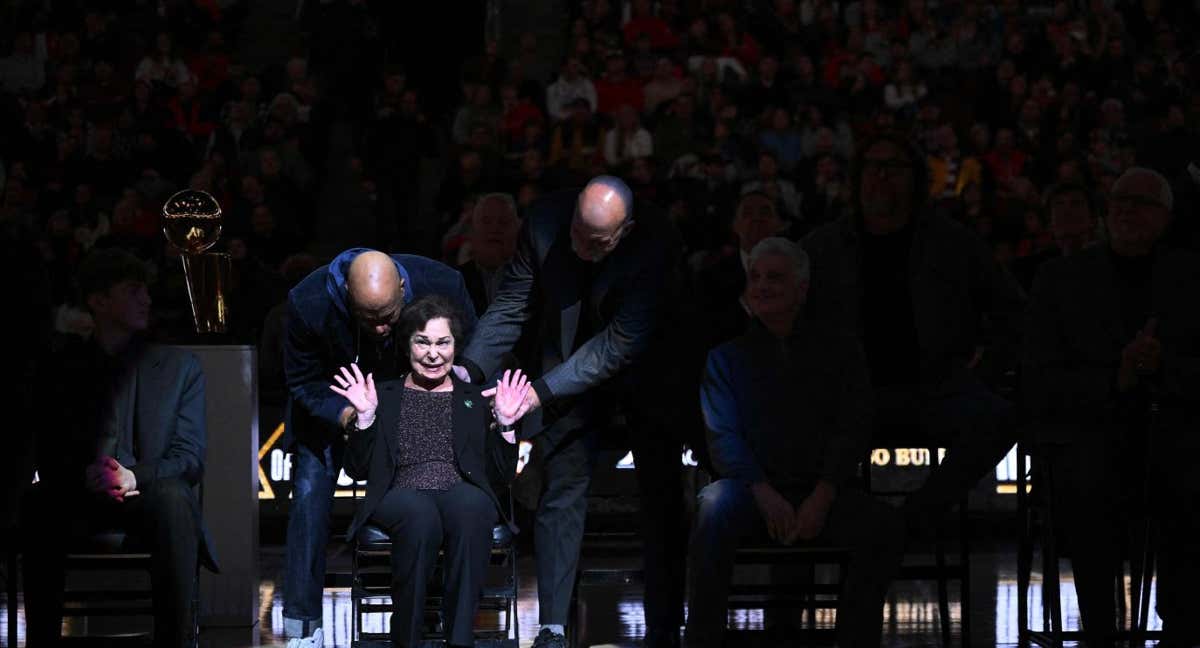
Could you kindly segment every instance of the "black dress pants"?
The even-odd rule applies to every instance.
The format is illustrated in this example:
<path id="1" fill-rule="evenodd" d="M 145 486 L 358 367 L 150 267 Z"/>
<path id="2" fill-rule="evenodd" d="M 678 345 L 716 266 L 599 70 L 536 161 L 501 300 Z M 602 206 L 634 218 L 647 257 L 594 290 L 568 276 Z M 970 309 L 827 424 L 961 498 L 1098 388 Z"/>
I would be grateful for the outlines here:
<path id="1" fill-rule="evenodd" d="M 1143 544 L 1145 529 L 1142 522 L 1148 514 L 1154 518 L 1157 529 L 1157 612 L 1163 620 L 1163 628 L 1173 645 L 1200 645 L 1200 592 L 1197 588 L 1200 576 L 1200 492 L 1191 463 L 1200 449 L 1193 423 L 1177 430 L 1164 429 L 1153 432 L 1153 448 L 1147 448 L 1147 431 L 1100 424 L 1089 427 L 1090 439 L 1077 441 L 1057 451 L 1053 459 L 1055 506 L 1071 560 L 1083 627 L 1092 646 L 1113 645 L 1112 632 L 1118 627 L 1114 597 L 1115 580 L 1123 557 Z M 1144 488 L 1151 488 L 1148 498 Z"/>
<path id="2" fill-rule="evenodd" d="M 84 491 L 55 492 L 39 487 L 33 489 L 27 502 L 24 571 L 29 648 L 53 646 L 59 642 L 62 624 L 65 556 L 73 539 L 108 530 L 125 530 L 150 552 L 154 615 L 154 646 L 165 648 L 191 646 L 194 639 L 193 602 L 199 556 L 199 502 L 190 485 L 179 479 L 161 479 L 139 489 L 141 493 L 122 503 Z"/>
<path id="3" fill-rule="evenodd" d="M 427 584 L 435 568 L 439 551 L 445 548 L 443 609 L 446 640 L 453 646 L 469 646 L 474 644 L 474 618 L 479 602 L 492 544 L 492 531 L 499 516 L 492 501 L 482 490 L 466 482 L 461 482 L 445 491 L 419 490 L 393 487 L 384 495 L 372 516 L 372 520 L 387 531 L 392 541 L 391 555 L 393 612 L 391 623 L 392 643 L 399 648 L 413 647 L 421 640 Z"/>
<path id="4" fill-rule="evenodd" d="M 644 603 L 646 627 L 645 644 L 650 647 L 678 645 L 683 616 L 684 583 L 686 571 L 687 528 L 681 476 L 681 444 L 678 438 L 634 412 L 627 412 L 640 503 L 639 524 L 643 542 L 643 563 L 645 583 Z M 544 455 L 543 490 L 535 517 L 534 532 L 540 623 L 567 625 L 571 599 L 585 527 L 588 493 L 598 445 L 597 433 L 586 427 L 576 427 L 557 439 Z M 535 442 L 547 443 L 540 436 Z"/>

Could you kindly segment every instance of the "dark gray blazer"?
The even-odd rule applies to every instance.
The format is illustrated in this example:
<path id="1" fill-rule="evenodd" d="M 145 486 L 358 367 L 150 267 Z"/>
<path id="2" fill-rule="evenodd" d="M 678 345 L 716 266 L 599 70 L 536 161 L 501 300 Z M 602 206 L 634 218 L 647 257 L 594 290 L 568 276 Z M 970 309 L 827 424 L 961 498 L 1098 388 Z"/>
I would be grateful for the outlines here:
<path id="1" fill-rule="evenodd" d="M 1121 308 L 1111 252 L 1106 245 L 1098 245 L 1075 254 L 1046 263 L 1036 277 L 1028 312 L 1023 359 L 1022 385 L 1026 404 L 1038 422 L 1054 426 L 1055 433 L 1072 440 L 1094 435 L 1094 427 L 1111 422 L 1117 401 L 1116 380 L 1122 350 L 1132 339 L 1123 330 Z M 1162 368 L 1156 379 L 1163 413 L 1159 423 L 1185 424 L 1193 438 L 1200 407 L 1200 303 L 1196 291 L 1200 283 L 1200 255 L 1184 250 L 1163 250 L 1154 263 L 1151 282 L 1151 314 L 1158 319 L 1156 334 L 1162 345 Z"/>
<path id="2" fill-rule="evenodd" d="M 129 469 L 135 474 L 139 487 L 144 489 L 160 479 L 178 479 L 193 486 L 199 485 L 205 472 L 206 425 L 205 377 L 198 359 L 193 353 L 174 347 L 158 345 L 147 345 L 137 348 L 132 370 L 119 388 L 114 405 L 125 419 L 121 431 L 138 430 L 139 445 L 135 464 Z M 211 543 L 197 500 L 195 511 L 201 535 L 201 560 L 215 573 L 217 566 Z M 100 448 L 101 454 L 116 457 L 119 440 L 114 434 L 117 430 L 109 430 L 101 437 Z"/>
<path id="3" fill-rule="evenodd" d="M 570 189 L 547 196 L 535 204 L 520 233 L 516 254 L 508 266 L 496 297 L 480 320 L 460 362 L 471 370 L 475 383 L 494 376 L 505 354 L 511 350 L 527 326 L 535 326 L 540 347 L 533 352 L 541 367 L 525 369 L 542 373 L 533 385 L 544 407 L 526 418 L 524 428 L 530 436 L 543 429 L 543 411 L 589 406 L 582 397 L 632 365 L 651 346 L 662 310 L 674 296 L 667 294 L 669 269 L 674 260 L 676 236 L 649 204 L 636 203 L 633 229 L 600 265 L 592 285 L 592 303 L 581 304 L 576 261 L 571 247 L 569 230 L 579 191 Z M 593 307 L 601 325 L 579 349 L 572 349 L 583 309 Z"/>

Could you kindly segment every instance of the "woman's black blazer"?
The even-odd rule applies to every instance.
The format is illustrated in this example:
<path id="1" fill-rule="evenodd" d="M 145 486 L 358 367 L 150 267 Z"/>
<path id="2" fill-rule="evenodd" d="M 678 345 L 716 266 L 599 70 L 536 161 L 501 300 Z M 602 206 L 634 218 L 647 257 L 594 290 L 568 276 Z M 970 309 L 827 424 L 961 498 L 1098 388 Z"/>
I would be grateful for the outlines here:
<path id="1" fill-rule="evenodd" d="M 506 442 L 495 429 L 489 399 L 480 396 L 481 387 L 463 382 L 451 375 L 454 385 L 452 404 L 452 420 L 454 453 L 460 474 L 465 481 L 481 489 L 494 503 L 501 518 L 514 534 L 517 530 L 495 493 L 507 487 L 515 476 L 517 460 L 517 446 Z M 367 479 L 366 498 L 356 512 L 347 536 L 352 538 L 369 519 L 393 482 L 396 469 L 395 431 L 398 425 L 405 390 L 403 377 L 377 384 L 379 403 L 375 422 L 366 430 L 351 430 L 344 468 L 351 479 Z"/>

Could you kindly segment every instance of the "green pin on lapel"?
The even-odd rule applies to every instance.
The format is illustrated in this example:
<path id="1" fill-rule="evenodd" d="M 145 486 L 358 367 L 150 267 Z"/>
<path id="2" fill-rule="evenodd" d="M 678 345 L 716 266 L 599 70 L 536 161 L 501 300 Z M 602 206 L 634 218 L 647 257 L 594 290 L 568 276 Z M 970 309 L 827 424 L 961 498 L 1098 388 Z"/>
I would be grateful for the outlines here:
<path id="1" fill-rule="evenodd" d="M 469 400 L 465 400 L 467 401 L 464 401 L 464 405 L 468 408 L 472 408 L 473 406 L 473 401 Z"/>

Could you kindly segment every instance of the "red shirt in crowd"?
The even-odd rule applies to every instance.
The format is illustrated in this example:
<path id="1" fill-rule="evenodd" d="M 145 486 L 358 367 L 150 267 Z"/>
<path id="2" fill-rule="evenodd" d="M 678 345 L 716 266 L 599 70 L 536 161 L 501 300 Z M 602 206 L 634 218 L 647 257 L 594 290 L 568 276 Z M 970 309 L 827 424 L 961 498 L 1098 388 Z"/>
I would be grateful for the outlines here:
<path id="1" fill-rule="evenodd" d="M 526 124 L 529 120 L 544 121 L 544 116 L 539 108 L 527 99 L 522 99 L 507 112 L 503 115 L 501 127 L 505 134 L 510 140 L 518 138 L 522 133 Z"/>
<path id="2" fill-rule="evenodd" d="M 995 150 L 986 153 L 983 157 L 983 161 L 998 182 L 1005 182 L 1010 181 L 1014 178 L 1020 176 L 1025 165 L 1027 155 L 1022 151 L 1015 149 L 1005 154 Z"/>
<path id="3" fill-rule="evenodd" d="M 641 82 L 631 78 L 627 78 L 622 81 L 614 82 L 607 78 L 602 78 L 595 83 L 598 104 L 597 112 L 612 115 L 622 106 L 627 104 L 639 109 L 644 105 L 643 86 Z"/>
<path id="4" fill-rule="evenodd" d="M 641 34 L 648 34 L 651 46 L 656 50 L 672 49 L 678 46 L 680 40 L 672 32 L 668 23 L 660 18 L 652 15 L 632 17 L 623 29 L 626 44 L 632 46 Z"/>

